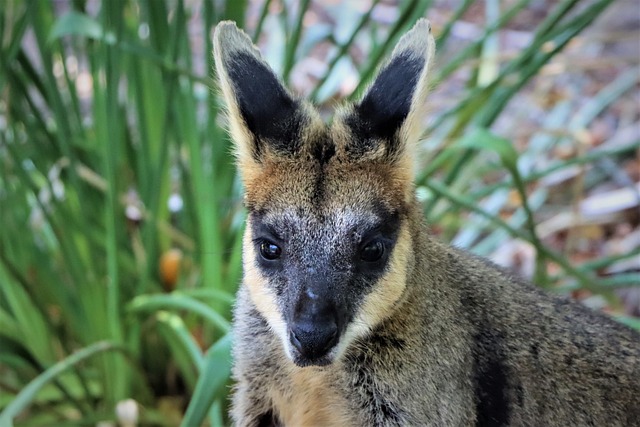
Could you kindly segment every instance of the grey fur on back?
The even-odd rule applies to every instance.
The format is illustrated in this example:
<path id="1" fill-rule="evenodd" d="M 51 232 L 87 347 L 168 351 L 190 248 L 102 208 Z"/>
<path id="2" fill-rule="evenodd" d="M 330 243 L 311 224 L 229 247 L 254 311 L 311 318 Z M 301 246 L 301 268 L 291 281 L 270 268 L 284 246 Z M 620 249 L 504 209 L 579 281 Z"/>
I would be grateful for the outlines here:
<path id="1" fill-rule="evenodd" d="M 400 42 L 392 58 L 407 60 L 403 53 L 424 50 L 425 59 L 415 78 L 416 87 L 405 107 L 411 109 L 399 120 L 395 134 L 385 130 L 360 144 L 351 142 L 376 125 L 357 121 L 358 108 L 345 110 L 331 131 L 326 129 L 308 104 L 290 97 L 245 36 L 230 23 L 221 23 L 215 37 L 216 61 L 247 194 L 249 217 L 245 242 L 245 280 L 239 291 L 235 312 L 234 377 L 236 381 L 231 416 L 238 426 L 290 425 L 425 426 L 588 426 L 640 426 L 640 334 L 576 303 L 545 293 L 487 261 L 442 244 L 430 236 L 411 188 L 402 184 L 410 155 L 409 141 L 415 138 L 418 109 L 426 92 L 426 73 L 434 49 L 427 22 L 422 19 L 414 30 Z M 334 254 L 312 246 L 327 241 L 362 216 L 381 211 L 394 213 L 399 219 L 389 263 L 357 298 L 351 318 L 366 325 L 346 325 L 340 342 L 324 362 L 293 362 L 285 331 L 291 330 L 285 312 L 289 290 L 275 285 L 280 273 L 260 268 L 255 241 L 260 228 L 282 218 L 296 234 L 289 239 L 303 249 L 290 255 L 296 263 L 310 262 L 300 253 L 306 246 L 320 257 Z M 273 105 L 292 110 L 284 117 L 285 128 L 270 126 L 268 109 L 246 103 L 254 88 L 233 77 L 238 75 L 254 75 L 272 89 Z M 298 141 L 293 149 L 277 140 L 293 136 Z M 382 295 L 378 317 L 370 295 Z M 371 195 L 379 195 L 379 206 L 368 205 Z M 258 67 L 254 74 L 236 68 Z M 369 91 L 384 90 L 379 81 Z M 392 174 L 376 172 L 388 167 Z M 299 286 L 293 278 L 286 286 Z M 331 261 L 317 268 L 331 268 Z M 386 176 L 392 183 L 379 182 Z"/>

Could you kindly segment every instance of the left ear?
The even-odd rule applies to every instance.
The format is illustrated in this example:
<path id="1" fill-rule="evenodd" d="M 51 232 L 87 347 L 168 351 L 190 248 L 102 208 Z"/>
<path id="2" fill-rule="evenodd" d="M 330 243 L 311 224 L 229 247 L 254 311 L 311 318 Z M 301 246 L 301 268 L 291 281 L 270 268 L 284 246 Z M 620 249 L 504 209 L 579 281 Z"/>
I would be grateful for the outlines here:
<path id="1" fill-rule="evenodd" d="M 261 165 L 268 152 L 280 154 L 292 153 L 299 149 L 301 128 L 305 123 L 306 116 L 301 105 L 287 90 L 269 66 L 249 37 L 232 22 L 224 21 L 217 25 L 214 35 L 214 50 L 215 64 L 219 82 L 226 104 L 231 133 L 233 137 L 241 170 Z"/>
<path id="2" fill-rule="evenodd" d="M 360 102 L 343 118 L 343 122 L 350 130 L 351 138 L 346 150 L 353 155 L 365 156 L 369 153 L 377 157 L 377 153 L 384 153 L 386 157 L 394 159 L 406 153 L 407 144 L 413 144 L 418 138 L 421 130 L 420 121 L 423 111 L 424 100 L 428 89 L 427 77 L 430 63 L 433 57 L 435 49 L 430 24 L 426 19 L 420 19 L 409 32 L 402 37 L 396 46 L 387 64 L 380 70 L 378 75 Z"/>

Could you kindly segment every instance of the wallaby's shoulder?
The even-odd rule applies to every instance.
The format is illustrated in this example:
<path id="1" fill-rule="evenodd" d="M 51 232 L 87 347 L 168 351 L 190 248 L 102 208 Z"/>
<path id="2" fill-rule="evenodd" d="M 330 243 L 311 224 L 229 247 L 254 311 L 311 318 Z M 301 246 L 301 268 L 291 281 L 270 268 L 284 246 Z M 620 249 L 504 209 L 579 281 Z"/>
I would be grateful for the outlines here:
<path id="1" fill-rule="evenodd" d="M 451 283 L 459 289 L 463 307 L 460 315 L 465 317 L 471 333 L 471 349 L 473 357 L 472 376 L 477 403 L 479 396 L 485 396 L 485 404 L 478 406 L 478 419 L 486 419 L 496 413 L 504 414 L 504 423 L 529 425 L 535 421 L 553 425 L 560 420 L 573 420 L 574 425 L 584 425 L 595 422 L 608 422 L 612 425 L 633 425 L 640 420 L 640 403 L 636 397 L 640 391 L 640 333 L 563 296 L 543 291 L 511 273 L 485 260 L 450 247 L 447 257 L 450 263 Z M 562 405 L 549 404 L 550 395 L 566 403 Z"/>
<path id="2" fill-rule="evenodd" d="M 568 296 L 557 294 L 552 290 L 543 290 L 508 269 L 499 266 L 487 259 L 453 247 L 441 246 L 441 250 L 445 252 L 449 280 L 459 289 L 465 310 L 476 322 L 485 319 L 494 327 L 502 327 L 524 331 L 537 327 L 542 333 L 549 332 L 551 336 L 543 337 L 551 339 L 558 333 L 562 335 L 583 335 L 592 336 L 596 339 L 608 341 L 615 347 L 614 343 L 627 344 L 635 350 L 635 354 L 640 354 L 640 333 L 616 321 L 606 314 L 598 312 L 574 301 Z M 520 335 L 527 337 L 526 332 Z"/>

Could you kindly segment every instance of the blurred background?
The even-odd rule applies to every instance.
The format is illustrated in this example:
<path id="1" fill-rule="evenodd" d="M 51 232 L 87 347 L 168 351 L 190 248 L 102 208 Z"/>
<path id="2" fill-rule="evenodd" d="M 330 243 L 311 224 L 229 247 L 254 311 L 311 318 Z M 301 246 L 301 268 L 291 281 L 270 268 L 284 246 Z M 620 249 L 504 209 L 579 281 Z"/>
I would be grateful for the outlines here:
<path id="1" fill-rule="evenodd" d="M 229 386 L 230 313 L 241 274 L 241 237 L 245 213 L 213 75 L 211 36 L 217 22 L 226 18 L 238 22 L 260 47 L 267 60 L 295 93 L 313 100 L 327 119 L 340 100 L 356 100 L 401 35 L 420 17 L 429 17 L 437 40 L 437 54 L 418 164 L 417 192 L 434 235 L 514 269 L 550 291 L 566 295 L 640 330 L 640 8 L 635 0 L 351 0 L 215 0 L 3 0 L 0 11 L 0 426 L 225 425 Z"/>

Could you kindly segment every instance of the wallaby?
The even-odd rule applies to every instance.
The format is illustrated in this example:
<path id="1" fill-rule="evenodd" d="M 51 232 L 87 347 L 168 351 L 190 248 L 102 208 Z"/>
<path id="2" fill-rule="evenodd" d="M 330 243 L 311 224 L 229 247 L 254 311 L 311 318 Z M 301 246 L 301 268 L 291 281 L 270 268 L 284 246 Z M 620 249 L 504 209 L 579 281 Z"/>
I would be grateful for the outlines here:
<path id="1" fill-rule="evenodd" d="M 338 109 L 330 125 L 325 123 L 311 104 L 290 95 L 247 36 L 230 21 L 218 24 L 214 37 L 215 63 L 245 191 L 244 201 L 249 214 L 243 244 L 244 279 L 238 293 L 234 316 L 234 388 L 231 417 L 238 426 L 465 426 L 469 425 L 560 426 L 640 426 L 640 333 L 571 301 L 546 294 L 488 261 L 443 244 L 430 236 L 414 192 L 413 165 L 434 42 L 428 21 L 421 19 L 401 40 L 359 103 Z"/>

